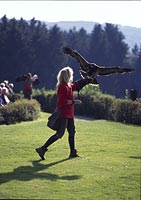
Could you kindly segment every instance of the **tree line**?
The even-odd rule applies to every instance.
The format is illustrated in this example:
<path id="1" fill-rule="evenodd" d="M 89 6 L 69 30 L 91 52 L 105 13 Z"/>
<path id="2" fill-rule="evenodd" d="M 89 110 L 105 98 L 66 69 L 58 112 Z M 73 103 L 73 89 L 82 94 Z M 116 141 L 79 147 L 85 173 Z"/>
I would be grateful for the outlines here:
<path id="1" fill-rule="evenodd" d="M 23 19 L 17 20 L 15 18 L 9 19 L 5 15 L 0 20 L 0 81 L 5 80 L 10 80 L 10 82 L 14 82 L 17 77 L 26 73 L 30 72 L 34 74 L 38 74 L 40 81 L 38 88 L 55 89 L 56 83 L 56 75 L 61 68 L 67 65 L 71 66 L 74 71 L 74 80 L 78 79 L 80 78 L 78 62 L 63 54 L 62 47 L 67 46 L 80 52 L 88 61 L 93 62 L 99 65 L 103 65 L 108 67 L 112 66 L 131 67 L 135 69 L 134 73 L 121 75 L 114 75 L 102 77 L 97 77 L 100 84 L 100 88 L 102 92 L 114 95 L 117 97 L 124 98 L 126 89 L 130 90 L 133 88 L 137 90 L 140 97 L 141 95 L 141 86 L 140 82 L 141 74 L 141 44 L 135 44 L 131 52 L 129 51 L 129 47 L 125 40 L 123 33 L 119 30 L 117 25 L 106 23 L 104 27 L 99 24 L 94 25 L 93 31 L 89 35 L 83 27 L 80 30 L 76 31 L 75 27 L 67 31 L 63 31 L 56 25 L 50 28 L 48 28 L 46 24 L 34 18 L 29 21 Z M 19 91 L 21 87 L 20 83 L 15 83 L 15 90 Z"/>

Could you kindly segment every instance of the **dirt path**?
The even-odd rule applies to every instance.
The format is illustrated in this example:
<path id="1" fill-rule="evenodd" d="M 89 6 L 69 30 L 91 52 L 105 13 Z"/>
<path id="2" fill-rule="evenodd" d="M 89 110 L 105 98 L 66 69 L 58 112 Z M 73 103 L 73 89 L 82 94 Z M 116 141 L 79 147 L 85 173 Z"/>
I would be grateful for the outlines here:
<path id="1" fill-rule="evenodd" d="M 77 115 L 76 114 L 75 119 L 86 120 L 92 121 L 96 119 L 94 118 L 85 116 Z"/>

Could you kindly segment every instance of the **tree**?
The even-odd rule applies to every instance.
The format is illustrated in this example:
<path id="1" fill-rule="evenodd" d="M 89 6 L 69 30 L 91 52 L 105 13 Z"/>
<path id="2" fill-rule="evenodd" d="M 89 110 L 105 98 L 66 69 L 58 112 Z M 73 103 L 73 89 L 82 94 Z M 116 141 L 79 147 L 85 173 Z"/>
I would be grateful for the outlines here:
<path id="1" fill-rule="evenodd" d="M 132 75 L 114 76 L 99 78 L 100 85 L 100 89 L 104 92 L 116 95 L 118 97 L 124 96 L 124 89 L 130 89 L 132 85 L 141 91 L 140 84 L 141 48 L 136 44 L 131 54 L 128 54 L 128 45 L 124 41 L 124 36 L 118 29 L 118 27 L 111 24 L 106 24 L 104 28 L 101 24 L 96 24 L 91 34 L 87 34 L 86 30 L 82 27 L 78 32 L 75 27 L 67 32 L 68 31 L 61 31 L 59 27 L 56 25 L 49 29 L 47 28 L 46 24 L 33 18 L 29 21 L 27 21 L 22 18 L 20 20 L 12 19 L 8 19 L 5 14 L 0 21 L 0 65 L 1 69 L 0 78 L 1 83 L 5 79 L 7 79 L 14 82 L 15 78 L 28 72 L 39 74 L 40 83 L 38 87 L 45 87 L 48 89 L 54 89 L 56 84 L 56 76 L 60 68 L 70 64 L 74 71 L 74 79 L 80 78 L 78 63 L 72 59 L 63 54 L 62 47 L 64 46 L 68 46 L 79 51 L 87 59 L 91 62 L 94 62 L 100 65 L 110 66 L 117 65 L 123 66 L 125 63 L 125 58 L 127 66 L 133 65 L 135 67 L 135 71 Z M 15 84 L 15 91 L 17 91 L 18 84 Z"/>
<path id="2" fill-rule="evenodd" d="M 92 52 L 90 57 L 92 57 L 92 53 L 94 58 L 93 61 L 100 65 L 104 65 L 108 67 L 113 66 L 123 66 L 124 61 L 126 57 L 128 51 L 128 47 L 123 40 L 124 40 L 124 36 L 123 35 L 118 29 L 118 27 L 107 23 L 103 29 L 101 25 L 97 24 L 95 26 L 91 36 L 90 48 L 90 52 Z M 100 89 L 104 92 L 112 94 L 117 96 L 118 97 L 124 96 L 125 84 L 123 84 L 122 88 L 120 82 L 122 81 L 122 77 L 119 75 L 113 75 L 109 77 L 99 77 L 100 85 Z"/>
<path id="3" fill-rule="evenodd" d="M 48 45 L 46 55 L 47 56 L 46 69 L 45 69 L 43 74 L 42 75 L 46 82 L 46 79 L 48 79 L 46 86 L 49 88 L 55 88 L 56 82 L 56 76 L 58 72 L 58 70 L 62 67 L 64 59 L 64 55 L 62 49 L 64 45 L 63 35 L 60 29 L 57 25 L 56 25 L 52 27 L 49 32 Z"/>
<path id="4" fill-rule="evenodd" d="M 107 46 L 107 39 L 106 39 L 104 30 L 103 30 L 101 25 L 100 24 L 96 24 L 94 27 L 94 28 L 90 36 L 89 47 L 89 53 L 88 57 L 90 62 L 94 62 L 99 65 L 106 65 L 106 57 L 108 52 L 106 51 L 108 51 Z"/>
<path id="5" fill-rule="evenodd" d="M 109 43 L 110 62 L 109 64 L 112 65 L 116 65 L 123 66 L 124 62 L 125 59 L 128 52 L 128 46 L 124 41 L 125 38 L 121 31 L 120 32 L 117 25 L 110 24 L 108 23 L 107 22 L 104 28 L 106 35 L 107 38 Z"/>
<path id="6" fill-rule="evenodd" d="M 88 47 L 89 43 L 88 42 L 88 38 L 89 38 L 85 29 L 83 28 L 82 28 L 79 30 L 77 32 L 75 26 L 72 30 L 71 28 L 67 34 L 65 32 L 65 46 L 72 47 L 77 50 L 81 52 L 83 54 L 81 55 L 87 56 L 88 54 Z M 79 65 L 78 64 L 75 60 L 70 58 L 67 56 L 65 56 L 65 62 L 69 64 L 68 65 L 72 67 L 74 71 L 74 80 L 79 79 L 80 79 L 79 69 Z"/>
<path id="7" fill-rule="evenodd" d="M 135 70 L 134 74 L 132 76 L 132 83 L 133 81 L 132 85 L 133 89 L 137 90 L 138 94 L 138 97 L 141 96 L 141 86 L 140 82 L 141 78 L 141 43 L 140 46 L 136 44 L 135 44 L 132 50 L 133 55 L 132 56 L 132 65 L 134 66 Z"/>

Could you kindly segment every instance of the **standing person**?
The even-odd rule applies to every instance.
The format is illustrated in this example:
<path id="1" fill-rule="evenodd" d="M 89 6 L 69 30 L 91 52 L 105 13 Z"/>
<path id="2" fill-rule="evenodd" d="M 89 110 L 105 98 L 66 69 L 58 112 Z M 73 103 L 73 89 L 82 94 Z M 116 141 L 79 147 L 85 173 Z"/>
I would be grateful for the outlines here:
<path id="1" fill-rule="evenodd" d="M 3 87 L 1 90 L 1 105 L 6 105 L 10 103 L 10 101 L 8 97 L 9 93 L 8 89 L 6 88 L 8 87 Z"/>
<path id="2" fill-rule="evenodd" d="M 33 84 L 35 85 L 39 84 L 39 79 L 37 75 L 36 74 L 32 76 L 32 75 L 31 73 L 27 73 L 27 74 L 22 75 L 24 76 L 17 77 L 15 81 L 17 82 L 24 81 L 23 91 L 24 97 L 25 98 L 31 100 L 32 98 L 32 94 Z"/>
<path id="3" fill-rule="evenodd" d="M 32 98 L 32 74 L 31 73 L 27 73 L 26 78 L 24 82 L 23 90 L 24 98 L 31 100 Z"/>
<path id="4" fill-rule="evenodd" d="M 8 87 L 9 91 L 9 92 L 12 96 L 14 94 L 13 87 L 14 89 L 14 84 L 13 83 L 9 83 Z"/>
<path id="5" fill-rule="evenodd" d="M 3 106 L 3 102 L 2 93 L 2 87 L 0 87 L 0 106 Z"/>
<path id="6" fill-rule="evenodd" d="M 64 134 L 66 129 L 67 129 L 68 133 L 68 140 L 70 149 L 70 153 L 69 158 L 73 158 L 78 157 L 77 151 L 75 148 L 75 135 L 76 129 L 75 131 L 74 116 L 74 104 L 79 104 L 82 102 L 78 99 L 79 100 L 74 100 L 73 91 L 76 90 L 80 90 L 87 84 L 91 83 L 92 80 L 88 78 L 87 78 L 80 80 L 77 81 L 73 83 L 73 72 L 72 68 L 68 67 L 63 67 L 59 72 L 57 76 L 57 108 L 59 109 L 63 107 L 62 111 L 61 109 L 61 114 L 60 123 L 59 127 L 55 134 L 50 137 L 45 143 L 44 145 L 38 148 L 36 148 L 36 152 L 38 153 L 42 160 L 45 160 L 44 154 L 48 149 L 48 147 L 60 138 L 62 138 Z"/>

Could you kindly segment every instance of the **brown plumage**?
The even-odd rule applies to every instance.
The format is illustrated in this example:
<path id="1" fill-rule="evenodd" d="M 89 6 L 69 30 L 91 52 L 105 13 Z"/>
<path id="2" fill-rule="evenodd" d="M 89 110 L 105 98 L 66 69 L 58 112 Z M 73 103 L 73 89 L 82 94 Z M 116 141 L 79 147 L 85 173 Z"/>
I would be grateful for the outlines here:
<path id="1" fill-rule="evenodd" d="M 96 65 L 98 64 L 88 62 L 88 61 L 75 50 L 73 50 L 67 47 L 64 47 L 63 50 L 64 53 L 72 57 L 73 58 L 75 58 L 80 65 L 80 73 L 82 77 L 82 78 L 86 78 L 87 77 L 92 79 L 94 84 L 98 84 L 98 83 L 95 77 L 98 75 L 102 76 L 103 75 L 109 75 L 117 73 L 119 73 L 121 74 L 134 71 L 134 69 L 130 68 L 113 67 L 107 67 Z"/>

